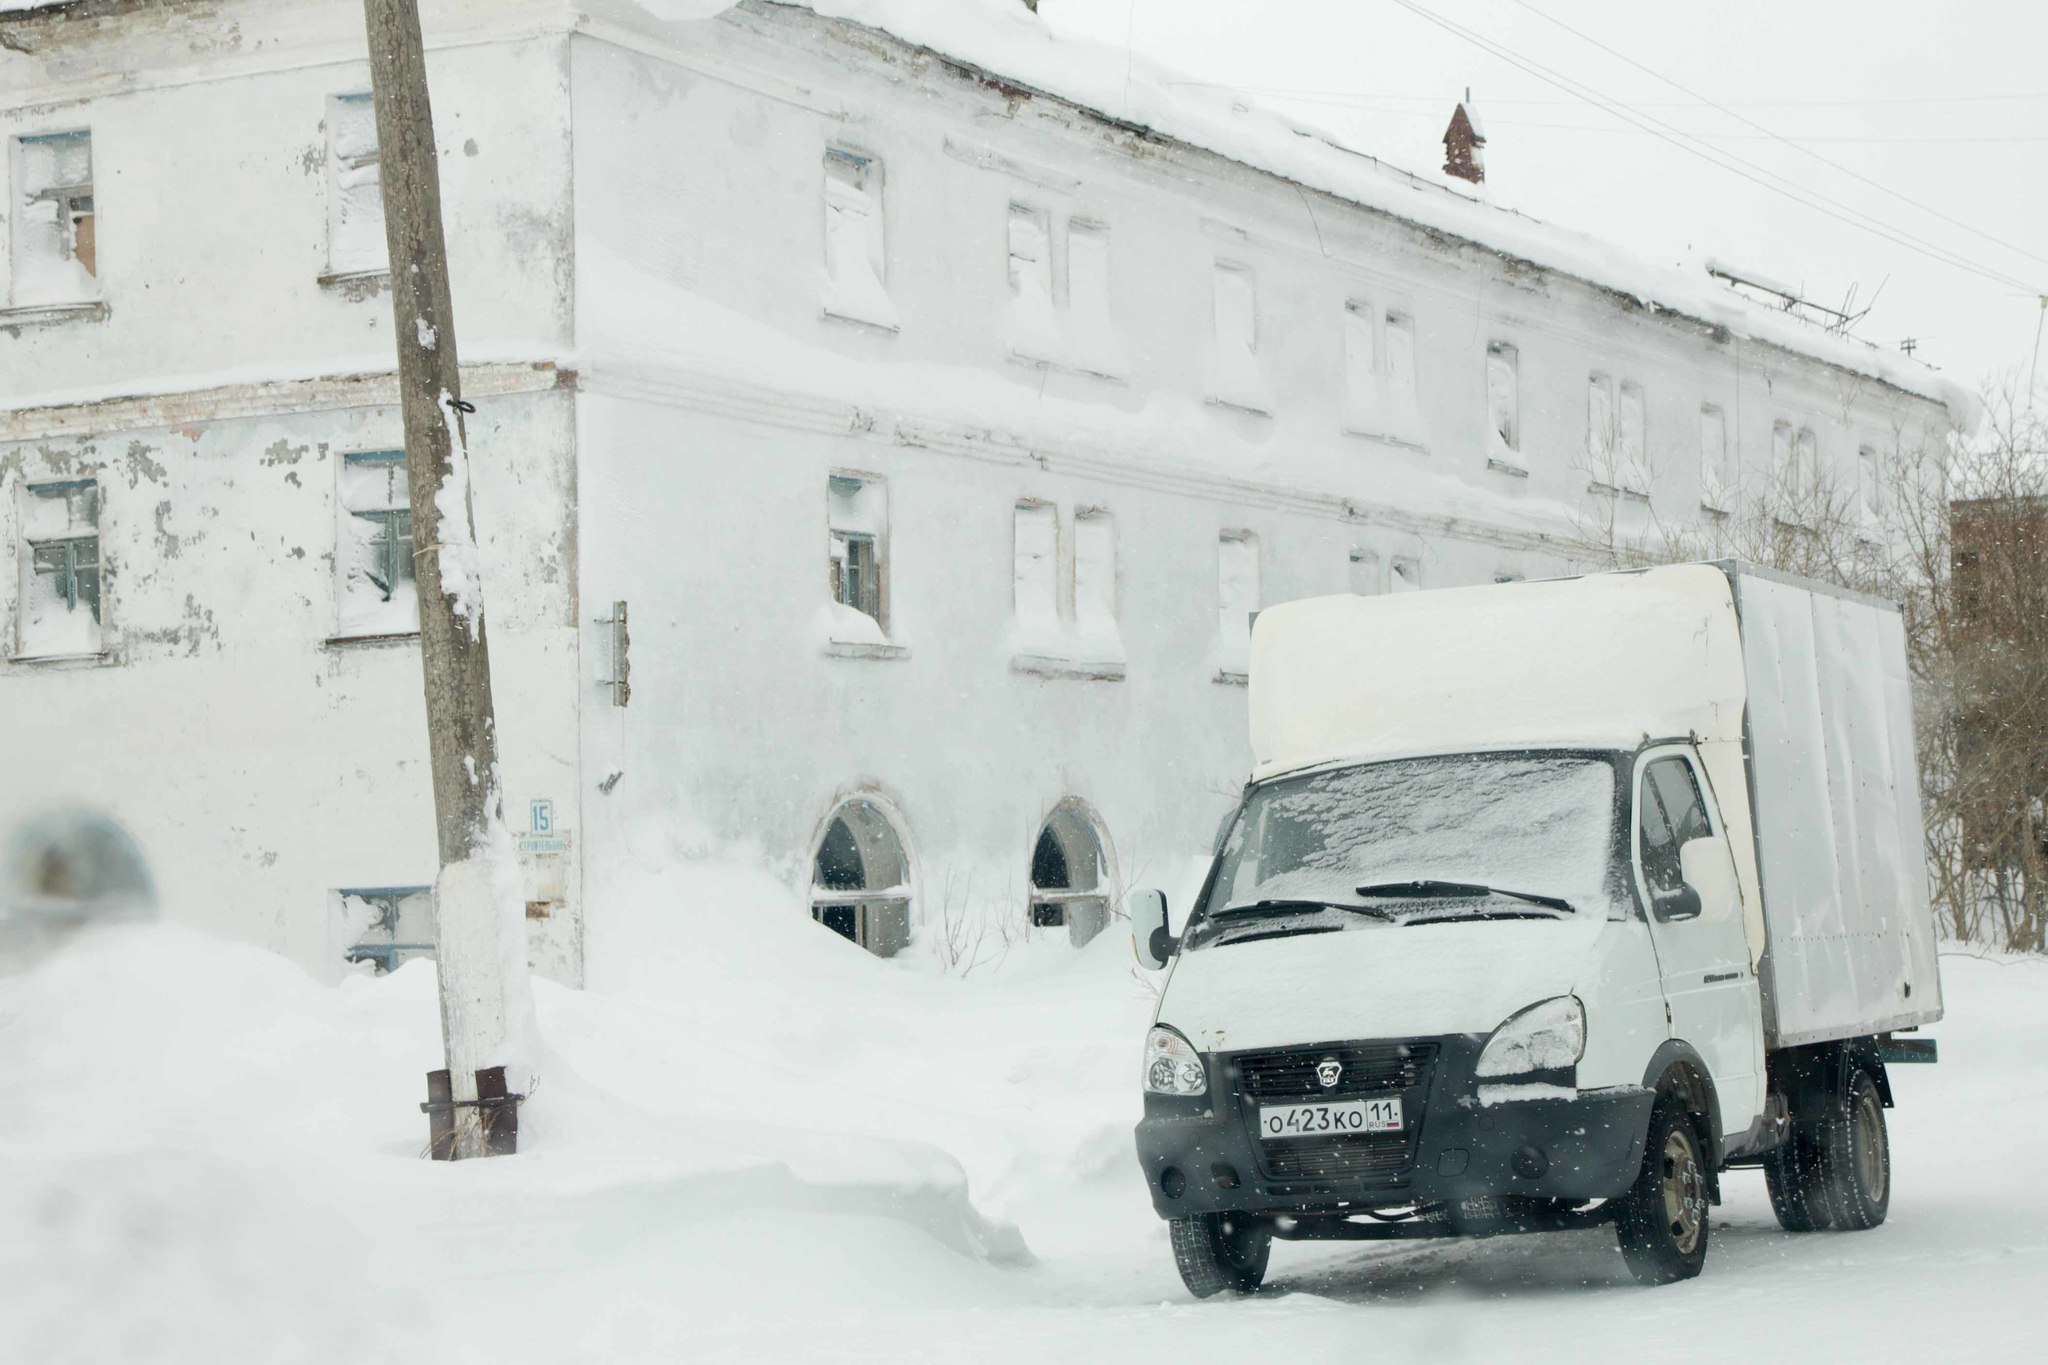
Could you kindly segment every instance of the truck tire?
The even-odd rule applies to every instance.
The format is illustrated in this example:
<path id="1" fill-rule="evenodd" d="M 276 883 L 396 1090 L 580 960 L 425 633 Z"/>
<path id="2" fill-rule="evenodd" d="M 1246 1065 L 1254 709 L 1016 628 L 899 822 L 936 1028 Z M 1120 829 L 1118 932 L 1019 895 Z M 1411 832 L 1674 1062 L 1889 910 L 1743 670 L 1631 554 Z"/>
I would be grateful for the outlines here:
<path id="1" fill-rule="evenodd" d="M 1227 1289 L 1242 1295 L 1256 1290 L 1263 1281 L 1269 1261 L 1272 1238 L 1271 1224 L 1264 1219 L 1232 1213 L 1213 1213 L 1174 1218 L 1168 1221 L 1177 1268 L 1186 1287 L 1196 1298 L 1207 1298 Z"/>
<path id="2" fill-rule="evenodd" d="M 1783 1143 L 1764 1158 L 1764 1170 L 1772 1208 L 1782 1228 L 1790 1232 L 1823 1231 L 1832 1225 L 1832 1215 L 1824 1193 L 1818 1142 L 1809 1134 L 1796 1128 L 1787 1134 Z"/>
<path id="3" fill-rule="evenodd" d="M 1890 1185 L 1888 1138 L 1880 1095 L 1871 1075 L 1860 1067 L 1849 1070 L 1845 1084 L 1829 1096 L 1829 1110 L 1820 1128 L 1819 1153 L 1820 1189 L 1834 1227 L 1841 1230 L 1863 1230 L 1882 1224 L 1888 1212 Z"/>
<path id="4" fill-rule="evenodd" d="M 1641 1173 L 1630 1191 L 1620 1200 L 1616 1222 L 1619 1245 L 1630 1271 L 1640 1284 L 1659 1285 L 1697 1276 L 1704 1266 L 1709 1236 L 1708 1198 L 1709 1176 L 1698 1125 L 1673 1095 L 1660 1099 L 1652 1114 Z"/>

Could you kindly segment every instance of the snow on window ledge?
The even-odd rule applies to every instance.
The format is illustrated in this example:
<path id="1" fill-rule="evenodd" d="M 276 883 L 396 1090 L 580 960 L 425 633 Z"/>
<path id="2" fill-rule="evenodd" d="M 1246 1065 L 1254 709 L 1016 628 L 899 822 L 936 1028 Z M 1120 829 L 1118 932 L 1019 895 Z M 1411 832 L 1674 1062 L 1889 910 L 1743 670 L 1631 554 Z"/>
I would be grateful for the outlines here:
<path id="1" fill-rule="evenodd" d="M 832 638 L 825 641 L 822 646 L 822 653 L 833 658 L 888 660 L 907 658 L 910 652 L 908 645 L 886 641 L 848 640 Z"/>
<path id="2" fill-rule="evenodd" d="M 1527 479 L 1530 471 L 1522 463 L 1497 455 L 1488 457 L 1487 468 L 1491 471 L 1502 473 L 1513 477 Z"/>
<path id="3" fill-rule="evenodd" d="M 1012 654 L 1010 663 L 1013 671 L 1041 677 L 1097 681 L 1123 681 L 1127 675 L 1127 662 L 1121 658 L 1104 658 L 1042 652 L 1022 651 Z"/>
<path id="4" fill-rule="evenodd" d="M 363 290 L 370 292 L 381 292 L 390 288 L 390 272 L 385 266 L 370 269 L 329 271 L 316 277 L 316 284 L 323 289 L 348 291 Z"/>
<path id="5" fill-rule="evenodd" d="M 1217 684 L 1237 686 L 1248 686 L 1248 672 L 1226 666 L 1216 668 L 1212 681 Z"/>
<path id="6" fill-rule="evenodd" d="M 104 322 L 109 314 L 108 306 L 102 299 L 82 300 L 15 305 L 0 307 L 0 329 L 59 324 L 70 322 Z"/>
<path id="7" fill-rule="evenodd" d="M 113 660 L 111 652 L 105 650 L 43 653 L 39 652 L 17 653 L 9 656 L 8 662 L 13 664 L 40 666 L 69 664 L 91 666 L 112 664 Z"/>
<path id="8" fill-rule="evenodd" d="M 1647 505 L 1652 501 L 1648 493 L 1620 487 L 1595 478 L 1589 482 L 1587 492 L 1604 497 L 1617 497 L 1622 500 Z"/>

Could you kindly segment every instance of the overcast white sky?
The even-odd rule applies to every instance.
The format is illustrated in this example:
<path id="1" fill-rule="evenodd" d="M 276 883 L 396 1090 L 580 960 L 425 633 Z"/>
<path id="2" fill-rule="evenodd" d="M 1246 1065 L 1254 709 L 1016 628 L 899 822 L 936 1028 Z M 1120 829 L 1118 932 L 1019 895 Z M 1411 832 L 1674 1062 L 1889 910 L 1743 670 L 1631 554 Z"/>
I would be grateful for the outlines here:
<path id="1" fill-rule="evenodd" d="M 1419 172 L 1441 167 L 1441 132 L 1458 97 L 1470 85 L 1486 126 L 1489 187 L 1497 201 L 1671 262 L 1709 253 L 1838 304 L 1854 285 L 1861 307 L 1883 286 L 1856 334 L 1889 347 L 1915 336 L 1922 356 L 1967 385 L 2031 359 L 2048 279 L 2048 234 L 2037 230 L 2048 204 L 2048 5 L 2013 1 L 1749 0 L 1687 4 L 1608 0 L 1410 0 L 1513 54 L 1687 132 L 1841 206 L 2013 280 L 1991 281 L 1805 207 L 1624 122 L 1389 0 L 1041 0 L 1040 16 L 1058 29 L 1138 51 L 1338 132 L 1347 143 Z M 1622 59 L 1626 57 L 1848 169 L 1830 166 L 1674 89 Z M 1946 222 L 1854 178 L 1850 171 L 1968 225 Z M 1547 14 L 1624 55 L 1617 57 L 1545 20 Z"/>

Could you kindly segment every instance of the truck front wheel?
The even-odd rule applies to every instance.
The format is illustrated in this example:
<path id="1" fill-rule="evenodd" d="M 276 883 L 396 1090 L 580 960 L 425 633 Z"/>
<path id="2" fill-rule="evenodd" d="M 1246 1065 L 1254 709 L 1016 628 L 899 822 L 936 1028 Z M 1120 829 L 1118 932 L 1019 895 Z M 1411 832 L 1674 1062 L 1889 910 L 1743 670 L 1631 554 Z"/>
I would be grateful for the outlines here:
<path id="1" fill-rule="evenodd" d="M 1256 1290 L 1263 1281 L 1270 1256 L 1272 1233 L 1270 1222 L 1257 1217 L 1231 1213 L 1211 1213 L 1169 1219 L 1172 1245 L 1178 1270 L 1188 1290 L 1198 1298 L 1207 1298 L 1227 1289 L 1243 1294 Z"/>
<path id="2" fill-rule="evenodd" d="M 1642 1169 L 1632 1190 L 1621 1199 L 1616 1222 L 1620 1247 L 1631 1273 L 1640 1283 L 1657 1285 L 1697 1276 L 1703 1267 L 1709 1240 L 1708 1173 L 1697 1127 L 1689 1114 L 1671 1097 L 1664 1098 L 1653 1111 Z"/>

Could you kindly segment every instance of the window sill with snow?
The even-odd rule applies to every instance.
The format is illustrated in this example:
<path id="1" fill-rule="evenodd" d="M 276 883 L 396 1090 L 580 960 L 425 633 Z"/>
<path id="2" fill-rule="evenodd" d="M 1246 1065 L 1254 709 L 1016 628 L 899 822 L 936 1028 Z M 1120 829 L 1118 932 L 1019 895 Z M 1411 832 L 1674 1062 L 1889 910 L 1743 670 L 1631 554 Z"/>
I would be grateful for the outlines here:
<path id="1" fill-rule="evenodd" d="M 865 612 L 838 602 L 827 603 L 819 615 L 816 627 L 822 653 L 828 657 L 851 659 L 889 660 L 907 658 L 910 652 L 907 645 L 890 639 L 879 622 Z"/>
<path id="2" fill-rule="evenodd" d="M 390 274 L 387 267 L 363 270 L 335 270 L 317 276 L 316 282 L 320 289 L 341 292 L 357 299 L 387 291 L 390 287 Z"/>
<path id="3" fill-rule="evenodd" d="M 1024 651 L 1012 654 L 1011 665 L 1013 671 L 1041 677 L 1095 681 L 1123 681 L 1127 675 L 1127 662 L 1121 658 L 1100 658 L 1034 651 Z"/>
<path id="4" fill-rule="evenodd" d="M 25 327 L 59 325 L 72 322 L 104 322 L 109 314 L 108 305 L 102 300 L 81 300 L 77 301 L 12 305 L 0 308 L 0 331 Z"/>
<path id="5" fill-rule="evenodd" d="M 9 656 L 8 662 L 18 665 L 30 665 L 40 667 L 67 665 L 83 667 L 109 666 L 113 661 L 111 653 L 104 650 L 55 653 L 41 653 L 37 652 L 17 653 Z"/>
<path id="6" fill-rule="evenodd" d="M 382 647 L 415 644 L 420 641 L 420 632 L 416 628 L 409 631 L 366 633 L 343 633 L 328 638 L 321 643 L 327 648 Z"/>

